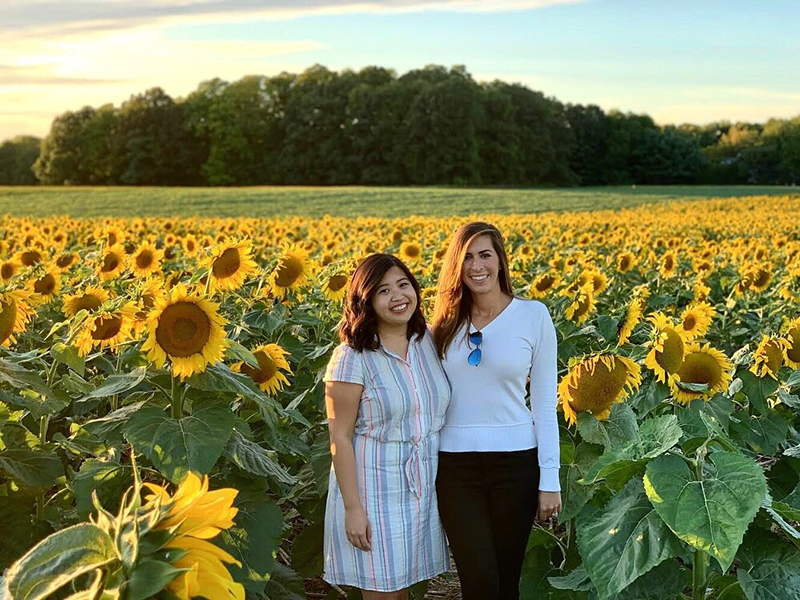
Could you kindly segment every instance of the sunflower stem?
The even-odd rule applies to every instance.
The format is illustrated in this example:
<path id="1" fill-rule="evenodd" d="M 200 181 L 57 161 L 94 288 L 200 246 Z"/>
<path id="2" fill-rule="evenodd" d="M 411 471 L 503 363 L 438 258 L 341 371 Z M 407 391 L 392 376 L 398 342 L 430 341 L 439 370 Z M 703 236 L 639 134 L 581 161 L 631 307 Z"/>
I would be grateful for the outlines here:
<path id="1" fill-rule="evenodd" d="M 693 571 L 692 600 L 704 600 L 706 593 L 706 572 L 708 567 L 709 555 L 703 550 L 696 548 L 694 552 L 693 561 Z M 703 482 L 703 471 L 705 452 L 705 448 L 701 447 L 697 453 L 697 459 L 694 463 L 694 473 L 697 481 Z"/>
<path id="2" fill-rule="evenodd" d="M 171 399 L 171 414 L 174 419 L 179 420 L 182 416 L 182 397 L 178 378 L 174 375 L 172 376 Z"/>

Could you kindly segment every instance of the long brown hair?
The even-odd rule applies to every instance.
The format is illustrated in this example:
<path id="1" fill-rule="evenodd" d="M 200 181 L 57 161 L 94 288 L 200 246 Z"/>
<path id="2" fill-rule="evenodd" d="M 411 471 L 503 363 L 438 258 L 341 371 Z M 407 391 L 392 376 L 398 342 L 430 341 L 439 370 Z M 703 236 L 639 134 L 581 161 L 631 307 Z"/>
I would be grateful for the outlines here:
<path id="1" fill-rule="evenodd" d="M 503 238 L 496 226 L 483 222 L 472 222 L 462 226 L 454 233 L 444 257 L 442 268 L 439 275 L 437 294 L 435 300 L 432 328 L 438 354 L 442 360 L 457 332 L 470 319 L 472 303 L 472 294 L 463 282 L 463 265 L 467 250 L 472 241 L 483 235 L 488 236 L 499 259 L 498 279 L 501 291 L 513 297 L 513 291 L 509 271 L 507 255 L 505 251 Z"/>
<path id="2" fill-rule="evenodd" d="M 402 270 L 414 289 L 418 303 L 407 325 L 407 340 L 416 334 L 421 340 L 426 330 L 426 324 L 421 308 L 421 296 L 419 284 L 407 266 L 398 258 L 392 255 L 379 253 L 370 255 L 360 263 L 354 272 L 344 305 L 339 335 L 342 341 L 361 353 L 366 349 L 377 350 L 380 346 L 378 335 L 378 317 L 372 305 L 372 300 L 386 273 L 395 266 Z"/>

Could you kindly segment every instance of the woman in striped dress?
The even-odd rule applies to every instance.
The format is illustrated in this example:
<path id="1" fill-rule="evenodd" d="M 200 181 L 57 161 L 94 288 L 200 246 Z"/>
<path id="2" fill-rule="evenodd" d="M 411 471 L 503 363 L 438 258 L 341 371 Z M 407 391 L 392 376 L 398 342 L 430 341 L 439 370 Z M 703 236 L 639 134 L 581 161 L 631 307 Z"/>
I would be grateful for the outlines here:
<path id="1" fill-rule="evenodd" d="M 365 259 L 355 270 L 345 304 L 340 331 L 341 343 L 335 350 L 326 370 L 326 405 L 331 441 L 332 465 L 326 509 L 324 535 L 324 581 L 359 587 L 365 599 L 407 599 L 409 586 L 449 570 L 449 555 L 438 511 L 435 486 L 440 434 L 451 391 L 420 309 L 420 291 L 418 283 L 403 262 L 391 255 L 375 254 Z"/>

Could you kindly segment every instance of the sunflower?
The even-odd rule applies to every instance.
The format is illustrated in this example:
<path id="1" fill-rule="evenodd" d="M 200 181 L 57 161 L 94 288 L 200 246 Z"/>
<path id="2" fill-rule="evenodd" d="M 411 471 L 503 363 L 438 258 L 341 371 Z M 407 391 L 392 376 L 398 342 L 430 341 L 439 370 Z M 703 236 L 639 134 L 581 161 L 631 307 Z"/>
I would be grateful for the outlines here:
<path id="1" fill-rule="evenodd" d="M 593 292 L 593 286 L 590 282 L 583 286 L 573 297 L 572 301 L 565 309 L 565 314 L 567 318 L 574 321 L 578 324 L 583 323 L 593 311 L 595 307 L 595 298 Z"/>
<path id="2" fill-rule="evenodd" d="M 191 257 L 195 257 L 198 253 L 199 249 L 199 245 L 197 239 L 192 233 L 183 238 L 182 243 L 183 249 L 186 256 Z"/>
<path id="3" fill-rule="evenodd" d="M 279 298 L 283 298 L 288 289 L 295 290 L 305 283 L 311 270 L 312 266 L 308 256 L 308 252 L 297 245 L 293 244 L 285 249 L 281 255 L 275 268 L 270 276 L 270 282 L 273 294 Z"/>
<path id="4" fill-rule="evenodd" d="M 18 274 L 23 269 L 23 264 L 18 260 L 14 258 L 0 262 L 0 276 L 5 283 Z"/>
<path id="5" fill-rule="evenodd" d="M 252 246 L 250 241 L 245 240 L 239 241 L 232 240 L 219 244 L 212 249 L 207 257 L 200 262 L 201 267 L 209 268 L 211 281 L 209 289 L 232 290 L 241 287 L 246 278 L 258 270 L 258 266 L 252 258 Z"/>
<path id="6" fill-rule="evenodd" d="M 22 251 L 17 254 L 16 259 L 24 266 L 29 267 L 37 264 L 42 262 L 43 258 L 42 253 L 34 249 L 30 249 L 32 250 Z"/>
<path id="7" fill-rule="evenodd" d="M 541 274 L 531 283 L 529 290 L 529 296 L 532 298 L 544 298 L 560 281 L 560 276 L 556 271 L 552 270 Z"/>
<path id="8" fill-rule="evenodd" d="M 217 313 L 218 305 L 197 294 L 190 294 L 184 284 L 178 284 L 171 290 L 170 295 L 157 301 L 147 320 L 148 337 L 142 347 L 149 360 L 160 368 L 168 359 L 172 365 L 172 374 L 183 379 L 195 373 L 204 371 L 207 365 L 221 360 L 226 346 L 226 338 L 224 328 L 225 320 Z"/>
<path id="9" fill-rule="evenodd" d="M 164 548 L 173 548 L 179 551 L 172 566 L 185 570 L 167 585 L 167 589 L 182 600 L 200 597 L 244 600 L 245 592 L 242 585 L 234 582 L 224 563 L 235 564 L 241 568 L 241 563 L 208 540 L 234 525 L 234 518 L 239 511 L 232 504 L 239 491 L 233 488 L 224 488 L 212 491 L 208 491 L 208 477 L 204 476 L 202 480 L 189 470 L 173 497 L 163 487 L 150 483 L 143 484 L 152 493 L 145 495 L 146 507 L 160 507 L 167 510 L 167 516 L 153 528 L 168 531 L 174 536 L 164 544 Z"/>
<path id="10" fill-rule="evenodd" d="M 637 261 L 635 256 L 632 252 L 628 251 L 623 251 L 617 256 L 616 265 L 617 270 L 621 273 L 626 273 L 632 270 L 635 266 Z"/>
<path id="11" fill-rule="evenodd" d="M 590 412 L 599 420 L 604 420 L 610 415 L 613 404 L 622 401 L 638 388 L 641 382 L 640 367 L 633 361 L 623 356 L 611 354 L 596 354 L 576 363 L 558 385 L 559 404 L 564 412 L 568 425 L 576 423 L 578 412 Z"/>
<path id="12" fill-rule="evenodd" d="M 166 293 L 164 289 L 164 285 L 162 281 L 158 279 L 149 279 L 144 282 L 138 290 L 134 293 L 133 297 L 136 302 L 137 310 L 134 316 L 134 334 L 139 337 L 146 328 L 148 315 L 158 301 L 164 299 Z"/>
<path id="13" fill-rule="evenodd" d="M 750 283 L 749 288 L 757 292 L 763 292 L 769 285 L 772 279 L 772 273 L 769 267 L 765 265 L 757 266 L 749 270 L 748 274 Z"/>
<path id="14" fill-rule="evenodd" d="M 340 273 L 336 273 L 326 278 L 322 286 L 322 290 L 325 297 L 329 300 L 335 302 L 341 301 L 347 293 L 350 281 L 350 276 Z"/>
<path id="15" fill-rule="evenodd" d="M 626 343 L 629 339 L 634 328 L 640 321 L 642 314 L 642 301 L 638 298 L 634 298 L 628 306 L 625 317 L 619 327 L 617 346 L 618 347 Z"/>
<path id="16" fill-rule="evenodd" d="M 697 278 L 693 286 L 693 294 L 695 301 L 700 302 L 707 302 L 709 294 L 711 290 L 701 278 Z"/>
<path id="17" fill-rule="evenodd" d="M 63 311 L 66 316 L 73 317 L 81 310 L 86 310 L 91 313 L 99 309 L 102 304 L 110 299 L 110 294 L 102 288 L 94 286 L 88 286 L 81 292 L 73 295 L 65 294 L 63 301 Z"/>
<path id="18" fill-rule="evenodd" d="M 413 242 L 403 242 L 400 247 L 399 252 L 399 256 L 405 263 L 414 264 L 418 262 L 422 259 L 422 246 L 417 242 L 411 241 Z"/>
<path id="19" fill-rule="evenodd" d="M 787 339 L 768 336 L 764 334 L 753 356 L 754 362 L 750 369 L 750 371 L 759 377 L 769 376 L 776 379 L 785 354 L 791 345 Z"/>
<path id="20" fill-rule="evenodd" d="M 800 369 L 800 316 L 788 322 L 786 334 L 786 338 L 788 345 L 785 350 L 784 357 L 786 365 L 794 369 Z"/>
<path id="21" fill-rule="evenodd" d="M 608 285 L 608 279 L 606 275 L 602 272 L 597 270 L 591 270 L 587 273 L 589 280 L 593 287 L 593 293 L 596 295 L 600 293 L 606 289 Z"/>
<path id="22" fill-rule="evenodd" d="M 50 302 L 59 295 L 62 283 L 59 270 L 52 265 L 37 267 L 38 271 L 28 282 L 29 290 L 32 292 L 31 301 L 37 304 Z"/>
<path id="23" fill-rule="evenodd" d="M 645 365 L 655 372 L 658 381 L 664 383 L 676 376 L 684 358 L 685 348 L 684 339 L 679 329 L 675 328 L 669 318 L 661 313 L 655 313 L 647 319 L 653 323 L 653 330 L 651 336 L 651 348 L 645 359 Z"/>
<path id="24" fill-rule="evenodd" d="M 101 280 L 105 281 L 116 278 L 125 270 L 126 256 L 123 246 L 118 244 L 106 248 L 102 255 L 101 261 L 97 268 L 97 273 Z"/>
<path id="25" fill-rule="evenodd" d="M 73 265 L 77 263 L 79 259 L 79 255 L 74 252 L 68 252 L 60 255 L 55 259 L 55 265 L 61 272 L 65 272 L 70 269 Z"/>
<path id="26" fill-rule="evenodd" d="M 678 370 L 676 378 L 670 380 L 669 384 L 675 400 L 685 405 L 689 404 L 694 399 L 702 398 L 706 401 L 716 393 L 726 390 L 731 378 L 732 365 L 729 359 L 720 351 L 710 347 L 710 343 L 702 347 L 696 343 L 691 343 L 686 349 L 683 361 Z M 687 383 L 708 384 L 708 389 L 703 392 L 693 392 L 679 387 L 679 382 Z"/>
<path id="27" fill-rule="evenodd" d="M 14 291 L 0 292 L 0 346 L 9 347 L 16 343 L 16 334 L 22 333 L 26 327 L 31 315 L 31 308 L 29 305 L 30 292 L 23 290 L 16 290 Z"/>
<path id="28" fill-rule="evenodd" d="M 675 252 L 670 250 L 664 253 L 660 259 L 659 263 L 658 270 L 662 278 L 667 279 L 673 277 L 677 271 L 678 261 Z"/>
<path id="29" fill-rule="evenodd" d="M 271 343 L 257 347 L 253 352 L 259 364 L 258 370 L 247 363 L 241 362 L 236 363 L 231 366 L 232 370 L 248 375 L 268 396 L 281 390 L 289 383 L 282 371 L 293 373 L 285 357 L 290 354 L 278 344 Z"/>
<path id="30" fill-rule="evenodd" d="M 705 302 L 700 302 L 685 309 L 681 316 L 681 322 L 678 329 L 685 341 L 691 341 L 704 336 L 707 332 L 710 326 L 712 320 L 716 314 L 716 308 Z"/>
<path id="31" fill-rule="evenodd" d="M 149 242 L 143 242 L 136 249 L 130 259 L 130 266 L 135 276 L 140 277 L 148 277 L 154 274 L 160 270 L 163 252 L 155 247 L 155 245 Z"/>
<path id="32" fill-rule="evenodd" d="M 77 349 L 80 356 L 86 356 L 95 347 L 103 348 L 108 347 L 113 351 L 117 351 L 120 344 L 130 339 L 136 308 L 134 302 L 129 302 L 121 307 L 114 310 L 103 310 L 93 313 L 92 317 L 85 321 L 75 339 Z"/>

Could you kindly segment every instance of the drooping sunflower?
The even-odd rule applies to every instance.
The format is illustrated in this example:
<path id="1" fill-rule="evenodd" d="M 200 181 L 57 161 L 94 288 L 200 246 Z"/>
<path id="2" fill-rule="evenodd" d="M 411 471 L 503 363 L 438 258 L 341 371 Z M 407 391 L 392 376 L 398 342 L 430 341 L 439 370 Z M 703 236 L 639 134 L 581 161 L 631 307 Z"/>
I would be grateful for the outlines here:
<path id="1" fill-rule="evenodd" d="M 634 298 L 630 303 L 627 308 L 625 316 L 619 327 L 617 347 L 627 343 L 634 328 L 641 321 L 642 311 L 642 301 L 638 298 Z"/>
<path id="2" fill-rule="evenodd" d="M 785 337 L 788 343 L 784 354 L 785 364 L 793 369 L 800 369 L 800 316 L 788 322 Z"/>
<path id="3" fill-rule="evenodd" d="M 645 359 L 645 365 L 655 372 L 658 381 L 664 383 L 675 378 L 684 358 L 685 350 L 685 343 L 680 330 L 675 327 L 667 316 L 661 313 L 654 313 L 647 319 L 653 323 L 653 329 L 651 335 L 651 348 Z"/>
<path id="4" fill-rule="evenodd" d="M 109 300 L 110 296 L 109 292 L 97 286 L 87 286 L 83 291 L 73 295 L 65 294 L 63 301 L 63 311 L 66 316 L 73 317 L 81 310 L 86 310 L 89 312 L 93 312 L 100 308 L 102 304 Z"/>
<path id="5" fill-rule="evenodd" d="M 62 285 L 60 271 L 52 265 L 41 265 L 36 268 L 38 270 L 28 282 L 29 289 L 32 293 L 31 302 L 38 304 L 42 304 L 47 303 L 58 297 Z"/>
<path id="6" fill-rule="evenodd" d="M 711 305 L 705 302 L 699 302 L 686 308 L 681 315 L 681 321 L 678 328 L 685 341 L 691 341 L 704 336 L 707 332 L 713 319 L 716 314 L 716 309 Z"/>
<path id="7" fill-rule="evenodd" d="M 772 337 L 764 334 L 753 356 L 754 361 L 749 370 L 759 377 L 769 376 L 776 379 L 786 352 L 792 346 L 786 338 Z"/>
<path id="8" fill-rule="evenodd" d="M 161 267 L 161 261 L 163 257 L 163 252 L 150 242 L 143 242 L 136 249 L 130 259 L 130 266 L 135 276 L 140 277 L 149 277 L 158 272 Z"/>
<path id="9" fill-rule="evenodd" d="M 270 284 L 273 294 L 278 298 L 283 298 L 289 289 L 296 290 L 305 283 L 312 269 L 312 264 L 309 258 L 308 252 L 295 243 L 284 250 L 279 259 L 278 264 L 270 275 Z"/>
<path id="10" fill-rule="evenodd" d="M 763 292 L 769 285 L 772 279 L 772 271 L 768 265 L 759 265 L 749 270 L 748 274 L 750 282 L 749 289 L 759 292 Z"/>
<path id="11" fill-rule="evenodd" d="M 401 243 L 399 251 L 399 258 L 409 264 L 415 264 L 422 259 L 422 246 L 417 242 L 413 241 Z"/>
<path id="12" fill-rule="evenodd" d="M 270 343 L 259 347 L 252 351 L 259 364 L 258 370 L 247 363 L 241 362 L 234 363 L 231 367 L 232 370 L 248 375 L 259 387 L 263 391 L 268 395 L 276 393 L 289 383 L 283 372 L 293 373 L 285 357 L 290 354 L 279 345 L 274 343 Z"/>
<path id="13" fill-rule="evenodd" d="M 123 246 L 119 244 L 105 248 L 101 256 L 100 262 L 97 267 L 97 274 L 102 281 L 113 279 L 119 277 L 125 269 L 126 259 L 126 254 Z"/>
<path id="14" fill-rule="evenodd" d="M 15 291 L 0 292 L 0 346 L 9 347 L 16 343 L 16 334 L 22 333 L 26 327 L 31 315 L 31 307 L 29 306 L 30 292 L 23 290 L 13 290 Z"/>
<path id="15" fill-rule="evenodd" d="M 75 344 L 80 356 L 86 356 L 94 347 L 109 348 L 113 351 L 118 351 L 119 345 L 131 339 L 131 335 L 136 307 L 133 302 L 129 302 L 115 310 L 99 310 L 83 323 L 80 331 L 75 338 Z"/>
<path id="16" fill-rule="evenodd" d="M 574 295 L 571 303 L 566 306 L 565 311 L 565 316 L 569 319 L 574 321 L 578 324 L 584 323 L 588 318 L 595 308 L 595 299 L 593 291 L 593 286 L 590 282 L 583 286 Z"/>
<path id="17" fill-rule="evenodd" d="M 0 276 L 5 283 L 10 280 L 22 270 L 23 266 L 21 262 L 14 258 L 0 262 Z"/>
<path id="18" fill-rule="evenodd" d="M 207 365 L 221 360 L 226 346 L 225 319 L 218 314 L 218 305 L 196 293 L 189 293 L 184 284 L 177 284 L 171 291 L 168 297 L 157 300 L 147 320 L 148 337 L 142 347 L 149 360 L 160 368 L 168 359 L 172 366 L 172 374 L 184 379 L 195 373 L 204 371 Z"/>
<path id="19" fill-rule="evenodd" d="M 60 255 L 56 258 L 54 262 L 56 267 L 62 272 L 68 271 L 71 267 L 77 263 L 79 259 L 79 255 L 74 252 L 68 252 Z"/>
<path id="20" fill-rule="evenodd" d="M 720 351 L 707 344 L 701 347 L 698 343 L 692 343 L 687 346 L 683 361 L 678 370 L 676 378 L 670 379 L 669 385 L 675 400 L 685 405 L 696 399 L 701 398 L 706 401 L 717 393 L 727 390 L 731 377 L 732 365 L 729 359 Z M 708 384 L 708 389 L 704 392 L 694 392 L 680 388 L 678 382 L 687 383 Z"/>
<path id="21" fill-rule="evenodd" d="M 200 267 L 210 268 L 210 290 L 233 290 L 239 288 L 244 282 L 246 278 L 258 270 L 258 266 L 252 258 L 252 243 L 247 240 L 237 241 L 232 240 L 218 244 L 210 250 L 209 255 L 200 262 Z"/>
<path id="22" fill-rule="evenodd" d="M 529 290 L 529 296 L 536 299 L 544 297 L 560 283 L 560 276 L 558 272 L 553 270 L 540 274 L 531 284 Z"/>
<path id="23" fill-rule="evenodd" d="M 348 275 L 341 273 L 336 273 L 327 277 L 326 277 L 322 285 L 322 291 L 324 296 L 329 300 L 333 302 L 338 302 L 342 300 L 347 293 L 349 287 L 350 279 Z"/>
<path id="24" fill-rule="evenodd" d="M 622 401 L 638 388 L 641 382 L 640 367 L 633 361 L 623 356 L 611 354 L 595 354 L 576 363 L 558 385 L 559 405 L 563 410 L 568 426 L 576 423 L 578 412 L 589 412 L 599 420 L 604 420 L 610 415 L 613 404 Z"/>

